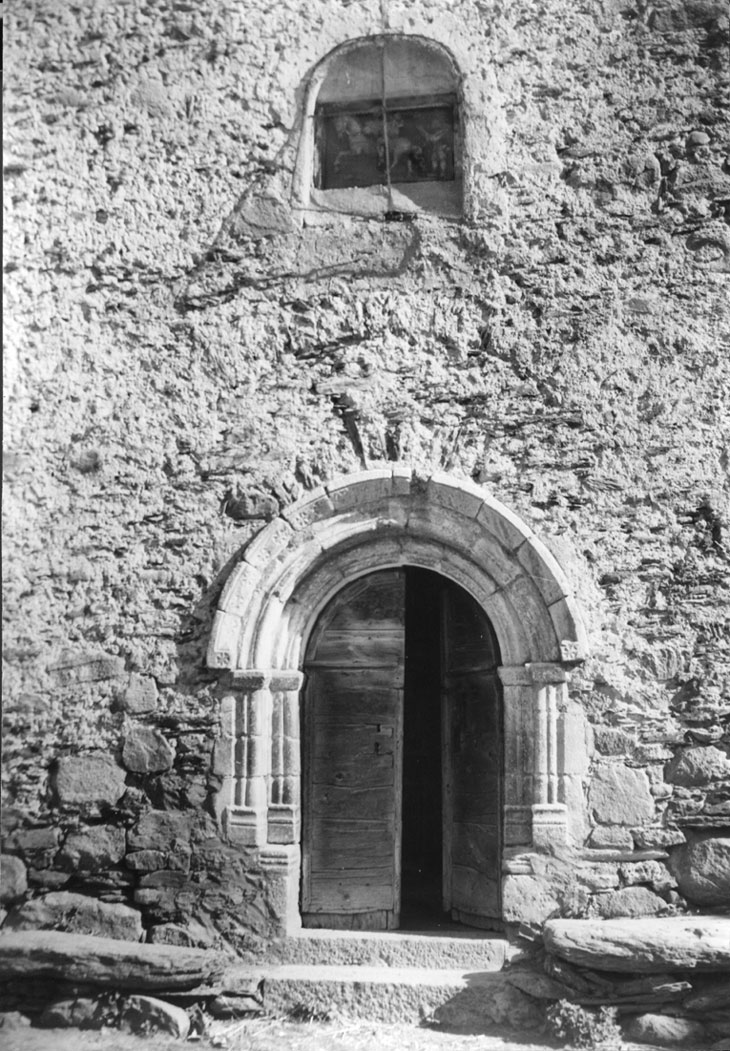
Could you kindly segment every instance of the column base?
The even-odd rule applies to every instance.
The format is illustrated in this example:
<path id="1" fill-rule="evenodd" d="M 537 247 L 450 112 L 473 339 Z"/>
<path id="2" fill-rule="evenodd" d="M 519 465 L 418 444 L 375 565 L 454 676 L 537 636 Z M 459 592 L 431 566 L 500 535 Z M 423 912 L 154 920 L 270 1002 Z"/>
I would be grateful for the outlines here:
<path id="1" fill-rule="evenodd" d="M 556 844 L 567 844 L 569 840 L 567 807 L 563 804 L 555 803 L 553 804 L 536 804 L 532 806 L 532 843 L 535 848 L 549 847 Z"/>

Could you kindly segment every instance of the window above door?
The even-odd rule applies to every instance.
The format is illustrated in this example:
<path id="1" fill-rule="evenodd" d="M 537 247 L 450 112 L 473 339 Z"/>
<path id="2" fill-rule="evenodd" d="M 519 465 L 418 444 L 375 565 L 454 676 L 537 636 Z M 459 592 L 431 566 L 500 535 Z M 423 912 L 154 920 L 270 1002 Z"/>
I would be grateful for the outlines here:
<path id="1" fill-rule="evenodd" d="M 371 215 L 426 212 L 438 215 L 461 216 L 462 206 L 462 136 L 460 105 L 460 79 L 454 63 L 444 48 L 423 38 L 396 35 L 373 37 L 343 45 L 319 66 L 310 86 L 297 194 L 312 211 Z"/>

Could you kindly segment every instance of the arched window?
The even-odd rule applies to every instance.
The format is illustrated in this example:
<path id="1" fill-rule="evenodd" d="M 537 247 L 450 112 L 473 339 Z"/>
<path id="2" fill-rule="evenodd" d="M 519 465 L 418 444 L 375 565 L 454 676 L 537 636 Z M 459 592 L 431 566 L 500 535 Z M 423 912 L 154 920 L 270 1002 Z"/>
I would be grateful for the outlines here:
<path id="1" fill-rule="evenodd" d="M 314 77 L 309 102 L 311 156 L 308 203 L 327 209 L 372 211 L 376 201 L 376 211 L 431 211 L 441 214 L 461 214 L 462 193 L 462 137 L 460 125 L 459 80 L 456 66 L 444 48 L 420 37 L 393 36 L 372 37 L 342 46 L 322 63 Z"/>

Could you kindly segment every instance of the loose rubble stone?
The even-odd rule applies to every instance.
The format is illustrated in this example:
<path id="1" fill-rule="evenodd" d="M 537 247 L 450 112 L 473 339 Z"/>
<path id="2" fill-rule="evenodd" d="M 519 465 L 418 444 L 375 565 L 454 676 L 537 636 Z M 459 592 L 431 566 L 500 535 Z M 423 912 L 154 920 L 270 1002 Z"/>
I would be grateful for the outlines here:
<path id="1" fill-rule="evenodd" d="M 690 916 L 686 917 L 671 917 L 612 919 L 598 923 L 594 920 L 550 920 L 545 925 L 544 940 L 547 951 L 573 963 L 603 971 L 653 973 L 682 970 L 723 971 L 730 969 L 730 918 Z"/>
<path id="2" fill-rule="evenodd" d="M 654 803 L 649 790 L 649 785 L 646 775 L 643 771 L 632 769 L 620 764 L 602 764 L 594 772 L 589 791 L 589 805 L 597 821 L 606 824 L 630 826 L 637 825 L 654 817 Z"/>
<path id="3" fill-rule="evenodd" d="M 122 695 L 120 703 L 122 709 L 132 714 L 141 714 L 154 711 L 157 707 L 158 695 L 157 684 L 153 678 L 135 673 L 131 673 L 128 686 Z"/>
<path id="4" fill-rule="evenodd" d="M 100 1029 L 105 1026 L 116 1026 L 119 1015 L 119 1004 L 117 998 L 108 994 L 93 998 L 84 996 L 57 1000 L 46 1007 L 39 1021 L 40 1026 L 48 1028 L 61 1028 L 70 1027 L 82 1029 Z"/>
<path id="5" fill-rule="evenodd" d="M 101 937 L 128 940 L 140 939 L 143 931 L 141 916 L 137 910 L 123 904 L 108 904 L 91 897 L 64 891 L 56 891 L 34 899 L 12 910 L 5 921 L 4 930 L 31 931 L 37 929 L 51 929 L 97 935 Z"/>
<path id="6" fill-rule="evenodd" d="M 83 756 L 67 756 L 60 759 L 51 778 L 51 783 L 60 806 L 111 806 L 118 802 L 125 790 L 126 771 L 119 767 L 112 757 L 102 753 Z"/>
<path id="7" fill-rule="evenodd" d="M 684 786 L 703 786 L 715 780 L 730 779 L 730 763 L 724 751 L 712 746 L 681 749 L 665 769 L 665 777 L 668 782 Z"/>
<path id="8" fill-rule="evenodd" d="M 701 1023 L 683 1018 L 664 1015 L 647 1013 L 633 1018 L 625 1027 L 625 1035 L 636 1042 L 663 1046 L 675 1046 L 687 1049 L 704 1044 L 707 1037 L 707 1031 Z"/>
<path id="9" fill-rule="evenodd" d="M 25 865 L 20 858 L 11 855 L 4 854 L 0 856 L 0 903 L 5 904 L 13 903 L 23 897 L 27 889 L 27 873 Z"/>
<path id="10" fill-rule="evenodd" d="M 75 871 L 96 872 L 115 864 L 124 856 L 126 849 L 126 831 L 122 828 L 111 826 L 94 826 L 83 831 L 67 835 L 58 857 L 58 864 L 62 867 Z"/>
<path id="11" fill-rule="evenodd" d="M 190 1020 L 184 1009 L 149 996 L 135 995 L 127 997 L 121 1011 L 120 1026 L 132 1032 L 147 1035 L 158 1033 L 167 1033 L 182 1040 L 187 1038 L 190 1028 Z"/>
<path id="12" fill-rule="evenodd" d="M 27 931 L 4 933 L 0 939 L 0 978 L 17 978 L 39 976 L 124 990 L 188 990 L 211 983 L 222 974 L 231 960 L 219 953 L 198 949 L 139 943 L 58 931 Z"/>
<path id="13" fill-rule="evenodd" d="M 668 864 L 677 881 L 680 892 L 692 902 L 702 906 L 728 905 L 730 901 L 730 837 L 716 837 L 710 833 L 697 835 L 689 842 L 672 851 Z"/>
<path id="14" fill-rule="evenodd" d="M 158 730 L 144 726 L 139 726 L 131 729 L 125 738 L 122 755 L 123 763 L 128 770 L 137 773 L 158 773 L 170 769 L 176 756 L 174 750 L 166 739 Z"/>
<path id="15" fill-rule="evenodd" d="M 16 830 L 9 836 L 6 842 L 6 847 L 9 852 L 17 853 L 32 867 L 44 868 L 51 865 L 58 853 L 60 841 L 60 834 L 58 829 L 51 827 L 25 830 Z"/>

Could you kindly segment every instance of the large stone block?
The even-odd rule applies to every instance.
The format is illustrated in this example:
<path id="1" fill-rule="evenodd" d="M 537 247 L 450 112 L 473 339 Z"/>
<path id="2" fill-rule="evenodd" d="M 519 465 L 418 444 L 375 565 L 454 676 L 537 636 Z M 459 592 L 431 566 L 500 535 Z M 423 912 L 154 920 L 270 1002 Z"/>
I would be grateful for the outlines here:
<path id="1" fill-rule="evenodd" d="M 10 912 L 5 922 L 4 929 L 22 931 L 50 929 L 124 940 L 139 940 L 143 932 L 140 913 L 128 906 L 102 902 L 87 896 L 64 891 L 56 891 L 30 901 Z"/>
<path id="2" fill-rule="evenodd" d="M 112 757 L 104 753 L 97 753 L 80 756 L 66 756 L 58 760 L 55 770 L 51 773 L 51 785 L 60 806 L 76 807 L 114 805 L 121 797 L 125 790 L 126 773 L 115 761 Z"/>
<path id="3" fill-rule="evenodd" d="M 691 903 L 703 906 L 729 905 L 730 901 L 730 837 L 719 837 L 709 833 L 695 835 L 691 841 L 677 848 L 671 852 L 668 865 L 676 879 L 679 890 Z"/>
<path id="4" fill-rule="evenodd" d="M 664 1047 L 679 1047 L 685 1049 L 702 1046 L 706 1043 L 707 1031 L 701 1022 L 678 1017 L 647 1013 L 638 1016 L 630 1020 L 623 1031 L 628 1038 L 639 1043 L 657 1045 Z"/>
<path id="5" fill-rule="evenodd" d="M 127 998 L 121 1012 L 120 1027 L 134 1033 L 146 1035 L 157 1033 L 166 1033 L 180 1040 L 186 1040 L 190 1029 L 190 1019 L 183 1008 L 150 996 L 134 995 Z"/>
<path id="6" fill-rule="evenodd" d="M 556 913 L 560 905 L 554 894 L 554 889 L 550 879 L 528 874 L 511 874 L 504 877 L 502 889 L 503 905 L 503 917 L 505 921 L 541 924 L 550 916 Z"/>
<path id="7" fill-rule="evenodd" d="M 597 766 L 592 776 L 588 797 L 589 807 L 596 821 L 603 824 L 632 826 L 647 822 L 654 818 L 655 812 L 654 802 L 649 789 L 649 783 L 646 775 L 643 771 L 626 767 L 625 765 L 604 763 Z"/>
<path id="8" fill-rule="evenodd" d="M 126 849 L 126 834 L 124 828 L 112 826 L 94 826 L 85 830 L 68 834 L 58 857 L 59 866 L 66 869 L 96 872 L 116 863 L 123 857 Z"/>
<path id="9" fill-rule="evenodd" d="M 102 653 L 77 653 L 71 652 L 61 657 L 56 663 L 48 667 L 49 674 L 59 686 L 65 686 L 98 681 L 121 677 L 125 672 L 125 663 L 123 658 Z"/>
<path id="10" fill-rule="evenodd" d="M 129 683 L 120 700 L 120 707 L 125 711 L 136 714 L 154 711 L 157 705 L 158 692 L 155 680 L 151 677 L 135 673 L 131 673 Z"/>
<path id="11" fill-rule="evenodd" d="M 610 919 L 599 923 L 594 920 L 551 920 L 546 923 L 544 933 L 545 947 L 549 952 L 575 964 L 603 971 L 611 971 L 661 974 L 665 971 L 695 970 L 724 972 L 730 969 L 730 917 L 707 916 Z"/>
<path id="12" fill-rule="evenodd" d="M 12 903 L 22 898 L 27 889 L 27 874 L 26 867 L 21 858 L 3 853 L 0 857 L 0 904 L 4 905 Z"/>
<path id="13" fill-rule="evenodd" d="M 126 768 L 132 772 L 145 774 L 162 772 L 171 768 L 175 755 L 174 749 L 161 732 L 151 727 L 143 726 L 136 726 L 131 728 L 125 737 L 122 754 L 122 759 Z"/>
<path id="14" fill-rule="evenodd" d="M 666 911 L 667 903 L 647 887 L 639 886 L 632 886 L 597 896 L 595 900 L 595 906 L 597 914 L 604 919 L 612 919 L 620 917 L 640 917 L 656 915 Z"/>
<path id="15" fill-rule="evenodd" d="M 35 829 L 17 829 L 5 840 L 7 853 L 19 854 L 29 866 L 42 869 L 52 865 L 60 847 L 60 832 L 55 826 Z"/>
<path id="16" fill-rule="evenodd" d="M 710 745 L 702 747 L 682 748 L 667 765 L 665 769 L 665 778 L 670 783 L 687 787 L 702 786 L 717 780 L 730 779 L 730 763 L 725 752 L 716 747 Z"/>

